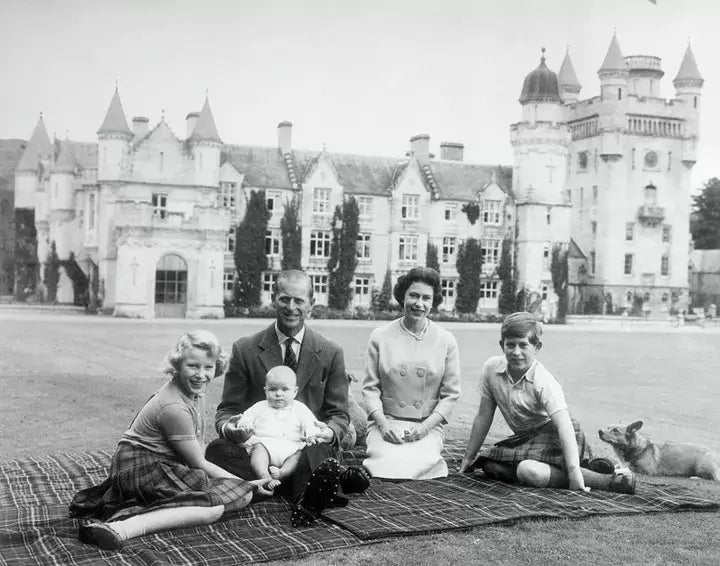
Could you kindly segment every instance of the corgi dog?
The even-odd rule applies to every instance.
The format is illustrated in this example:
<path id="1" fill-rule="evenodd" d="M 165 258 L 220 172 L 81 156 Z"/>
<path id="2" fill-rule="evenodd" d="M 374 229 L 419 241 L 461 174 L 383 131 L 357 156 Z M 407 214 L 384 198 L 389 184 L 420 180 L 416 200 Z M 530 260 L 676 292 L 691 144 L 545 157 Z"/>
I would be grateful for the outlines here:
<path id="1" fill-rule="evenodd" d="M 704 447 L 696 445 L 670 442 L 657 443 L 637 432 L 643 425 L 643 421 L 637 421 L 627 425 L 615 424 L 599 431 L 599 438 L 612 446 L 616 454 L 633 472 L 655 476 L 698 477 L 711 480 L 720 481 L 720 455 Z"/>

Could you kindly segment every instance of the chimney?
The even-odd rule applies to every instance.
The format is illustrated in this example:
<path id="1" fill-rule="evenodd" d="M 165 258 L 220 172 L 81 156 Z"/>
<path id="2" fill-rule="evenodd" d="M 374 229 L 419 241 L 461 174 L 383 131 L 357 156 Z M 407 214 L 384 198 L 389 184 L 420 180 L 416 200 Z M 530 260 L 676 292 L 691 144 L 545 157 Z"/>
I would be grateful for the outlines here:
<path id="1" fill-rule="evenodd" d="M 148 126 L 149 120 L 147 117 L 137 116 L 132 119 L 134 137 L 137 139 L 144 137 L 148 132 Z"/>
<path id="2" fill-rule="evenodd" d="M 186 137 L 188 140 L 191 136 L 197 122 L 199 116 L 199 112 L 189 112 L 186 117 Z"/>
<path id="3" fill-rule="evenodd" d="M 427 134 L 420 134 L 410 138 L 410 149 L 412 153 L 416 157 L 421 161 L 426 161 L 430 158 L 429 145 L 430 136 Z"/>
<path id="4" fill-rule="evenodd" d="M 288 121 L 283 121 L 278 124 L 277 128 L 278 134 L 278 147 L 283 155 L 291 151 L 292 123 Z"/>
<path id="5" fill-rule="evenodd" d="M 464 154 L 464 144 L 460 143 L 452 142 L 443 142 L 440 144 L 441 154 L 441 159 L 445 160 L 462 162 Z"/>

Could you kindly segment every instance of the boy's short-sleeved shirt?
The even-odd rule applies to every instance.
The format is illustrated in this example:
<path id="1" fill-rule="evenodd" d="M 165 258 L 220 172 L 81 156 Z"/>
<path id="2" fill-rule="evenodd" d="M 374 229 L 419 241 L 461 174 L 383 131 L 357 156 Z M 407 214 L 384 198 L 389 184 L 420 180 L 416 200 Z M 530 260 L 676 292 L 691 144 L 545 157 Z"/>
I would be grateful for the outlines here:
<path id="1" fill-rule="evenodd" d="M 526 373 L 514 384 L 507 370 L 507 362 L 504 356 L 495 356 L 487 360 L 484 366 L 480 387 L 481 397 L 494 401 L 511 429 L 516 434 L 541 427 L 549 422 L 552 415 L 559 411 L 568 408 L 560 385 L 544 366 L 535 360 Z"/>

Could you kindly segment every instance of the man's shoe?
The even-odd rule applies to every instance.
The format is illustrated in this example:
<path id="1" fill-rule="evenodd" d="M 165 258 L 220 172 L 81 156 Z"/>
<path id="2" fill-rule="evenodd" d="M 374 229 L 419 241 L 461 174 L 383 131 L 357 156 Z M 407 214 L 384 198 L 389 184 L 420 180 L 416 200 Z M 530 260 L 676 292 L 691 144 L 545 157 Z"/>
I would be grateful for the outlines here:
<path id="1" fill-rule="evenodd" d="M 629 471 L 625 471 L 621 472 L 614 472 L 608 487 L 609 491 L 616 493 L 629 494 L 634 494 L 636 490 L 636 478 L 635 474 Z"/>
<path id="2" fill-rule="evenodd" d="M 340 476 L 340 486 L 344 494 L 362 493 L 370 486 L 370 476 L 364 467 L 354 466 L 350 466 L 343 470 Z"/>
<path id="3" fill-rule="evenodd" d="M 326 458 L 312 474 L 307 484 L 306 489 L 291 513 L 291 524 L 295 527 L 303 527 L 311 525 L 331 503 L 336 494 L 340 479 L 340 464 L 335 458 Z"/>
<path id="4" fill-rule="evenodd" d="M 105 523 L 97 520 L 91 519 L 80 524 L 79 531 L 79 540 L 84 543 L 94 545 L 104 550 L 117 550 L 121 549 L 123 545 L 123 541 L 118 533 Z"/>

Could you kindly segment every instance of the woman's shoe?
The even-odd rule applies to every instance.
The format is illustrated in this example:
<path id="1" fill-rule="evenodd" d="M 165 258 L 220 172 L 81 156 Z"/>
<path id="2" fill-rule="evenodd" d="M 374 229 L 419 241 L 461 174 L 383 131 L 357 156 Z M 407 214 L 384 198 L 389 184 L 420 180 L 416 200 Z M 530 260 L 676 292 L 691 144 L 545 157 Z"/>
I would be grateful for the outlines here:
<path id="1" fill-rule="evenodd" d="M 121 549 L 123 545 L 123 541 L 118 533 L 105 523 L 94 519 L 90 519 L 80 524 L 79 531 L 79 540 L 84 543 L 94 545 L 104 550 L 117 550 Z"/>
<path id="2" fill-rule="evenodd" d="M 339 462 L 333 458 L 326 458 L 313 473 L 308 481 L 305 491 L 291 513 L 291 524 L 296 527 L 302 527 L 311 525 L 331 503 L 338 489 L 341 474 Z"/>

